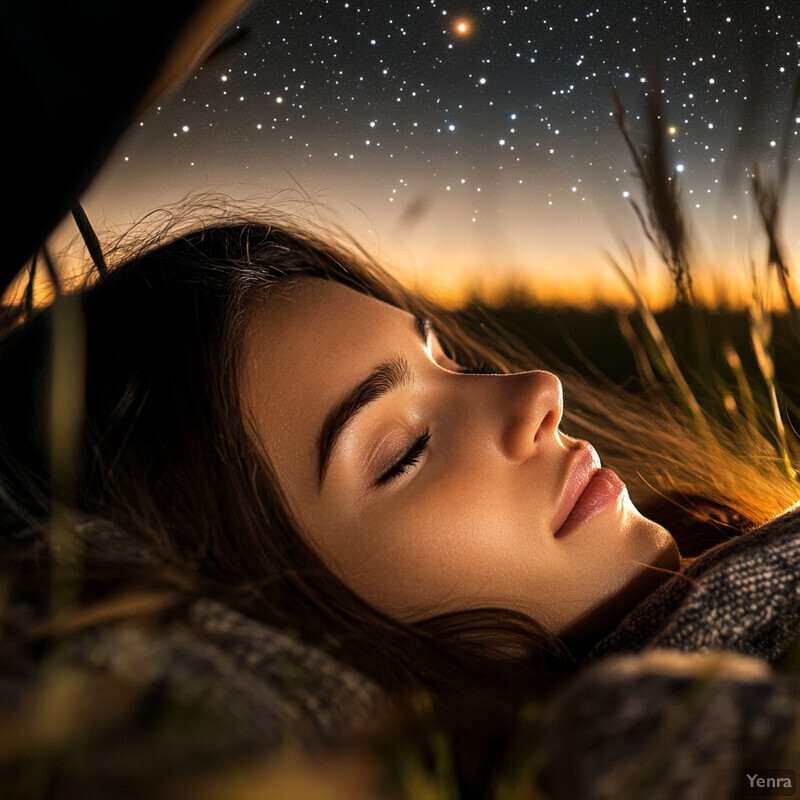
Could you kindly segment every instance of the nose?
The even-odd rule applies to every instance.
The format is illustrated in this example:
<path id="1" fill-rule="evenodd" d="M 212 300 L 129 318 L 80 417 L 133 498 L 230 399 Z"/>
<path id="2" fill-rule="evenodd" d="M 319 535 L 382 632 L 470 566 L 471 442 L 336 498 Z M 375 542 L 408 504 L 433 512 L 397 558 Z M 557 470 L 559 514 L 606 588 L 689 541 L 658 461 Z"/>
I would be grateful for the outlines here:
<path id="1" fill-rule="evenodd" d="M 563 390 L 561 382 L 557 376 L 547 371 L 538 370 L 528 372 L 497 376 L 501 402 L 501 422 L 500 445 L 505 455 L 512 460 L 524 460 L 532 456 L 535 450 L 541 447 L 543 441 L 556 435 L 563 415 Z"/>

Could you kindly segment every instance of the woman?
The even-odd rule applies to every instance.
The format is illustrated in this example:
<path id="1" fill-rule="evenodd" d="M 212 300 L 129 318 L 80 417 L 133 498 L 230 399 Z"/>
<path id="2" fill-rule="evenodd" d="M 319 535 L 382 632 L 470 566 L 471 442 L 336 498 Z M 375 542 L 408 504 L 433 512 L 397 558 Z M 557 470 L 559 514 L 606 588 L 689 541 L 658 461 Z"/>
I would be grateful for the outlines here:
<path id="1" fill-rule="evenodd" d="M 594 448 L 559 432 L 563 409 L 561 382 L 550 372 L 476 375 L 449 357 L 426 320 L 330 280 L 308 280 L 258 301 L 243 349 L 241 384 L 255 436 L 273 465 L 300 531 L 342 580 L 377 609 L 406 623 L 440 614 L 485 606 L 513 609 L 538 621 L 547 631 L 571 641 L 611 624 L 666 574 L 646 569 L 649 565 L 677 571 L 679 554 L 670 534 L 638 513 L 618 476 L 600 465 Z"/>
<path id="2" fill-rule="evenodd" d="M 98 548 L 85 536 L 79 565 L 81 601 L 102 600 L 124 588 L 168 591 L 167 616 L 190 597 L 209 597 L 323 648 L 391 693 L 408 696 L 423 686 L 439 698 L 476 693 L 513 712 L 527 698 L 546 694 L 569 674 L 589 649 L 678 570 L 682 528 L 668 530 L 637 511 L 665 492 L 706 503 L 705 544 L 729 537 L 717 511 L 735 512 L 741 528 L 766 520 L 797 498 L 776 464 L 753 465 L 751 452 L 733 462 L 729 443 L 697 434 L 666 406 L 624 399 L 570 374 L 564 403 L 560 379 L 543 369 L 511 373 L 511 364 L 400 287 L 364 256 L 303 231 L 254 223 L 224 223 L 162 238 L 119 257 L 116 268 L 78 293 L 85 327 L 85 380 L 74 380 L 72 391 L 86 392 L 79 440 L 55 453 L 54 412 L 66 399 L 51 400 L 59 367 L 49 365 L 51 327 L 59 325 L 58 305 L 8 333 L 0 351 L 0 372 L 6 382 L 0 409 L 3 531 L 40 530 L 53 505 L 109 521 L 132 538 L 143 559 Z M 15 550 L 18 592 L 42 617 L 42 537 L 36 550 Z M 601 464 L 596 451 L 607 453 L 630 486 Z M 64 554 L 51 539 L 45 548 L 57 567 Z"/>

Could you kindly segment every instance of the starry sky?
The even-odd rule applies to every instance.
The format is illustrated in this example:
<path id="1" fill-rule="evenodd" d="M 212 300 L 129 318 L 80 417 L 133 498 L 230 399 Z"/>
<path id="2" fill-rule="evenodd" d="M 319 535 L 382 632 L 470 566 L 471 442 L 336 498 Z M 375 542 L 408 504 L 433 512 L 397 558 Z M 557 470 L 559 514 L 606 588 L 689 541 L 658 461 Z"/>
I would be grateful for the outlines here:
<path id="1" fill-rule="evenodd" d="M 476 285 L 488 292 L 510 279 L 543 299 L 619 298 L 625 295 L 608 262 L 627 242 L 653 292 L 663 276 L 648 251 L 629 201 L 641 197 L 629 155 L 613 117 L 609 86 L 615 87 L 628 111 L 634 139 L 646 140 L 643 108 L 648 91 L 659 93 L 664 109 L 668 151 L 694 236 L 696 270 L 714 281 L 743 282 L 750 259 L 764 261 L 748 176 L 757 161 L 766 175 L 774 174 L 785 134 L 792 140 L 793 179 L 783 207 L 786 242 L 793 263 L 800 267 L 800 110 L 789 116 L 790 100 L 800 61 L 800 4 L 796 0 L 732 2 L 705 0 L 454 2 L 450 0 L 262 0 L 237 21 L 241 36 L 141 119 L 119 145 L 85 201 L 91 215 L 113 227 L 194 191 L 223 191 L 235 198 L 266 201 L 285 211 L 338 221 L 396 268 L 401 277 L 451 298 Z"/>

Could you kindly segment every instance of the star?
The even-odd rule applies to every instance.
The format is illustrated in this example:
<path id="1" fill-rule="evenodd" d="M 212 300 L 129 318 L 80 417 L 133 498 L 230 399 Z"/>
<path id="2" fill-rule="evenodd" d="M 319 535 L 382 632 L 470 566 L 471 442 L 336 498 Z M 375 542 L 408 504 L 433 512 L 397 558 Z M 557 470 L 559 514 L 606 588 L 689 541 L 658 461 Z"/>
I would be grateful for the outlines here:
<path id="1" fill-rule="evenodd" d="M 463 17 L 454 20 L 453 25 L 453 30 L 456 35 L 462 38 L 465 38 L 471 35 L 473 30 L 473 24 L 471 20 Z"/>

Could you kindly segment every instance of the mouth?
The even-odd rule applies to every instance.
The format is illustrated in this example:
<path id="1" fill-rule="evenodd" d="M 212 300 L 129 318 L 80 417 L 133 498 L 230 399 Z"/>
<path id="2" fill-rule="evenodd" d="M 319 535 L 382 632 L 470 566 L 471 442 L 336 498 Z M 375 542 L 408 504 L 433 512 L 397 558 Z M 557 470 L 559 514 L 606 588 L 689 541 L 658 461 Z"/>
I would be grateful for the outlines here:
<path id="1" fill-rule="evenodd" d="M 564 482 L 553 527 L 555 538 L 561 538 L 612 504 L 626 488 L 624 483 L 612 470 L 601 467 L 600 459 L 592 446 L 584 440 L 576 451 L 570 462 L 566 478 Z"/>

